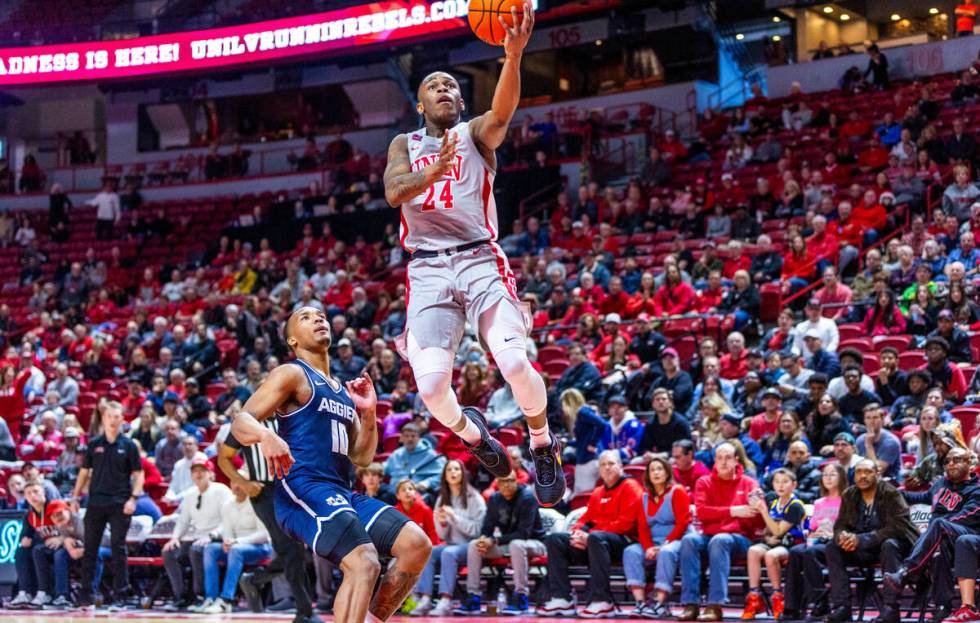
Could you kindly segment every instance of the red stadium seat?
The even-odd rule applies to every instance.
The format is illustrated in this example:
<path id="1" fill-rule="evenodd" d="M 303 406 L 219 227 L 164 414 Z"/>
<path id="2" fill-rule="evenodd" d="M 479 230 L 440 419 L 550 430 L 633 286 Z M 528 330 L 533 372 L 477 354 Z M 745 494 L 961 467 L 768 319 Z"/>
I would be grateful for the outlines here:
<path id="1" fill-rule="evenodd" d="M 560 377 L 569 366 L 570 362 L 566 359 L 559 359 L 555 360 L 552 360 L 542 366 L 543 370 L 552 377 L 555 378 Z"/>
<path id="2" fill-rule="evenodd" d="M 900 369 L 906 371 L 921 367 L 926 362 L 924 351 L 906 351 L 899 354 L 899 360 L 898 364 Z"/>
<path id="3" fill-rule="evenodd" d="M 912 337 L 908 335 L 897 335 L 893 336 L 889 336 L 874 343 L 874 348 L 877 352 L 881 352 L 884 348 L 889 347 L 897 349 L 900 353 L 907 349 L 912 339 Z"/>

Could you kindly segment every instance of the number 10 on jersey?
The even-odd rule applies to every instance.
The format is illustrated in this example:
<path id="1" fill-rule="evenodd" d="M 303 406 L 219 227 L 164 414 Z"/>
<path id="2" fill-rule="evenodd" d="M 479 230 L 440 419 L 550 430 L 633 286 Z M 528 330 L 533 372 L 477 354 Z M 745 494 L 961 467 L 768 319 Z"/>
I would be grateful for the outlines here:
<path id="1" fill-rule="evenodd" d="M 442 209 L 453 209 L 453 204 L 452 179 L 443 179 L 432 184 L 428 189 L 421 211 L 423 212 L 435 210 L 440 202 Z M 440 190 L 437 193 L 437 186 Z"/>
<path id="2" fill-rule="evenodd" d="M 348 447 L 349 443 L 347 427 L 341 422 L 337 420 L 331 420 L 331 430 L 332 452 L 344 455 L 348 455 Z"/>

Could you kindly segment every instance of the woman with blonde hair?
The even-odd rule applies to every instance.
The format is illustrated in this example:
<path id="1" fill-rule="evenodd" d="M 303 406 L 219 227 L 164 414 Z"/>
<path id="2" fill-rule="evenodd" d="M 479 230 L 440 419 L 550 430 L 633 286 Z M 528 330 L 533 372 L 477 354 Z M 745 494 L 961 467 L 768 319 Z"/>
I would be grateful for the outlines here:
<path id="1" fill-rule="evenodd" d="M 576 389 L 568 389 L 561 393 L 560 400 L 565 427 L 572 437 L 569 441 L 575 452 L 575 465 L 573 495 L 584 492 L 591 492 L 595 487 L 599 477 L 598 464 L 598 453 L 600 443 L 609 428 L 609 424 L 598 415 L 595 410 L 588 406 L 582 393 Z"/>
<path id="2" fill-rule="evenodd" d="M 720 432 L 719 427 L 722 416 L 726 413 L 730 412 L 730 408 L 720 394 L 712 393 L 702 398 L 700 402 L 700 412 L 702 417 L 700 425 L 702 438 L 707 439 L 712 446 L 723 441 L 723 437 Z"/>

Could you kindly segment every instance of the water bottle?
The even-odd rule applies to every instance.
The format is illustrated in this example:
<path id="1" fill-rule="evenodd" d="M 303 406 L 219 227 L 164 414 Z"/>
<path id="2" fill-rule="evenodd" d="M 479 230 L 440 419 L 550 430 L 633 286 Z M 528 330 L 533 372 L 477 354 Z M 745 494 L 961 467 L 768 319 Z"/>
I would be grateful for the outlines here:
<path id="1" fill-rule="evenodd" d="M 507 605 L 507 597 L 505 589 L 502 586 L 498 592 L 496 600 L 497 611 L 498 615 L 503 613 Z"/>

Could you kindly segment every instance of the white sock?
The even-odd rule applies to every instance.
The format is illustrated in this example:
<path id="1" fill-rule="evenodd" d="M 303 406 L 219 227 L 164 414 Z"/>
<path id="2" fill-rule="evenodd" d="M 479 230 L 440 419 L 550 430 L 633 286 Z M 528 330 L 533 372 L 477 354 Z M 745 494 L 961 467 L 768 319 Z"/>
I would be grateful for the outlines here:
<path id="1" fill-rule="evenodd" d="M 546 446 L 550 444 L 550 431 L 547 420 L 543 428 L 537 429 L 529 426 L 530 440 L 530 448 L 537 448 Z"/>
<path id="2" fill-rule="evenodd" d="M 456 396 L 451 389 L 447 380 L 448 375 L 440 373 L 432 373 L 417 377 L 416 382 L 422 395 L 425 405 L 434 418 L 451 430 L 455 431 L 466 443 L 475 444 L 481 440 L 480 430 L 475 424 L 463 415 Z M 456 431 L 461 419 L 464 424 L 462 430 Z"/>

